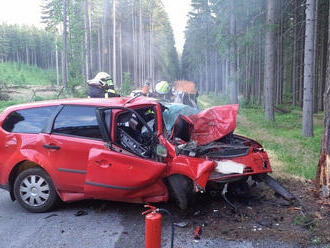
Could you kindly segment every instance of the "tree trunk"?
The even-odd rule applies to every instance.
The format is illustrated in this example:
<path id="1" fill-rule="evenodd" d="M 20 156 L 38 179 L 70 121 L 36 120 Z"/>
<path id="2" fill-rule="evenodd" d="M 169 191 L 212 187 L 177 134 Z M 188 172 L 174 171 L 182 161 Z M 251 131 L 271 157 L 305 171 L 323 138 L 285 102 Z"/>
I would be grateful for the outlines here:
<path id="1" fill-rule="evenodd" d="M 327 71 L 328 76 L 327 80 L 328 86 L 327 90 L 324 95 L 324 129 L 322 141 L 322 145 L 320 157 L 318 165 L 317 177 L 316 179 L 317 187 L 320 191 L 320 195 L 323 197 L 330 197 L 330 74 L 329 76 L 330 71 L 329 64 L 328 66 L 328 73 Z M 330 62 L 328 59 L 328 63 Z"/>
<path id="2" fill-rule="evenodd" d="M 26 64 L 29 64 L 29 49 L 27 45 L 25 46 L 26 54 Z"/>
<path id="3" fill-rule="evenodd" d="M 113 57 L 112 66 L 113 80 L 116 84 L 117 81 L 116 74 L 117 71 L 116 70 L 116 0 L 113 0 L 113 54 L 112 59 Z"/>
<path id="4" fill-rule="evenodd" d="M 277 51 L 277 71 L 276 76 L 277 74 L 276 94 L 276 104 L 281 104 L 282 102 L 282 94 L 283 74 L 283 27 L 283 13 L 282 8 L 283 6 L 282 1 L 283 0 L 279 1 L 279 7 L 278 7 L 280 12 L 279 16 L 280 20 L 279 21 L 278 40 L 277 39 L 278 44 Z"/>
<path id="5" fill-rule="evenodd" d="M 305 26 L 302 22 L 301 24 L 301 37 L 299 38 L 300 40 L 300 46 L 299 51 L 300 51 L 298 67 L 299 67 L 299 78 L 298 85 L 299 83 L 298 89 L 299 87 L 298 94 L 298 99 L 299 105 L 302 109 L 303 107 L 303 102 L 304 84 L 304 62 L 305 56 L 304 58 L 304 53 L 305 47 L 304 49 L 305 43 Z M 302 18 L 304 18 L 304 15 L 302 15 Z"/>
<path id="6" fill-rule="evenodd" d="M 143 82 L 143 45 L 143 30 L 142 13 L 142 0 L 139 0 L 139 37 L 138 42 L 139 46 L 138 53 L 139 64 L 138 62 L 139 71 L 139 75 L 138 80 L 139 80 L 138 84 L 140 88 L 141 87 Z"/>
<path id="7" fill-rule="evenodd" d="M 101 25 L 98 29 L 97 34 L 97 45 L 98 51 L 97 49 L 98 55 L 98 69 L 96 70 L 101 71 L 102 69 L 102 40 L 101 35 L 102 29 Z"/>
<path id="8" fill-rule="evenodd" d="M 136 88 L 137 84 L 138 78 L 137 63 L 137 56 L 138 58 L 137 50 L 137 35 L 135 21 L 136 23 L 135 14 L 135 6 L 133 1 L 131 13 L 132 23 L 132 39 L 133 57 L 133 81 Z"/>
<path id="9" fill-rule="evenodd" d="M 219 68 L 218 60 L 218 56 L 217 52 L 214 53 L 215 58 L 215 62 L 214 66 L 215 64 L 214 70 L 215 68 L 214 75 L 214 91 L 216 96 L 220 95 L 219 94 L 219 89 L 220 83 L 218 70 Z M 221 71 L 220 74 L 221 76 Z"/>
<path id="10" fill-rule="evenodd" d="M 238 103 L 237 81 L 237 74 L 236 47 L 236 41 L 235 43 L 236 37 L 236 22 L 235 9 L 235 5 L 234 1 L 231 1 L 231 5 L 230 24 L 230 34 L 233 40 L 231 43 L 230 48 L 230 91 L 231 103 L 236 104 L 234 103 Z"/>
<path id="11" fill-rule="evenodd" d="M 298 33 L 298 13 L 297 15 L 298 9 L 298 5 L 297 0 L 295 0 L 295 13 L 294 17 L 295 21 L 294 26 L 293 33 L 292 60 L 292 81 L 291 79 L 292 87 L 291 85 L 292 91 L 292 105 L 295 106 L 297 105 L 297 76 L 297 57 L 298 43 L 297 39 Z"/>
<path id="12" fill-rule="evenodd" d="M 123 66 L 122 49 L 122 26 L 120 22 L 119 27 L 119 84 L 120 88 L 122 86 L 123 78 Z"/>
<path id="13" fill-rule="evenodd" d="M 263 53 L 262 42 L 262 38 L 260 34 L 259 36 L 259 40 L 258 45 L 259 43 L 258 61 L 259 59 L 258 68 L 258 87 L 257 92 L 258 90 L 257 100 L 257 102 L 260 106 L 262 102 L 262 83 L 263 79 L 262 75 L 263 71 L 262 65 L 263 59 Z"/>
<path id="14" fill-rule="evenodd" d="M 149 21 L 150 23 L 150 27 L 149 50 L 149 71 L 150 75 L 149 76 L 149 80 L 151 80 L 152 85 L 152 89 L 154 89 L 154 71 L 153 60 L 154 62 L 153 53 L 153 21 L 152 8 L 150 11 L 150 17 Z"/>
<path id="15" fill-rule="evenodd" d="M 59 63 L 58 52 L 57 39 L 56 37 L 55 44 L 55 51 L 56 67 L 56 85 L 59 86 Z"/>
<path id="16" fill-rule="evenodd" d="M 330 38 L 328 41 L 327 67 L 326 80 L 326 86 L 324 96 L 324 129 L 322 141 L 322 145 L 318 167 L 316 179 L 316 184 L 317 188 L 320 192 L 321 197 L 330 197 Z M 328 27 L 328 37 L 330 37 L 330 24 Z M 329 16 L 329 24 L 330 22 L 330 14 Z M 330 5 L 329 7 L 329 13 L 330 11 Z"/>
<path id="17" fill-rule="evenodd" d="M 306 0 L 306 25 L 305 32 L 304 67 L 304 85 L 303 108 L 302 132 L 302 136 L 309 137 L 313 136 L 313 83 L 314 79 L 313 75 L 314 53 L 314 32 L 315 4 L 315 0 Z"/>
<path id="18" fill-rule="evenodd" d="M 63 45 L 62 70 L 62 77 L 63 85 L 66 90 L 67 86 L 67 0 L 63 0 Z"/>
<path id="19" fill-rule="evenodd" d="M 229 61 L 230 60 L 226 59 L 225 64 L 225 88 L 224 93 L 227 94 L 229 93 L 229 84 L 230 70 Z"/>
<path id="20" fill-rule="evenodd" d="M 206 94 L 209 94 L 209 75 L 208 60 L 208 54 L 207 50 L 208 50 L 206 47 L 205 52 L 205 59 L 204 63 L 205 61 L 204 67 L 205 65 L 205 88 Z"/>
<path id="21" fill-rule="evenodd" d="M 104 0 L 103 6 L 104 11 L 103 11 L 102 30 L 102 70 L 104 71 L 108 71 L 109 69 L 109 49 L 108 45 L 109 41 L 109 23 L 110 5 L 110 1 L 108 0 Z"/>
<path id="22" fill-rule="evenodd" d="M 267 7 L 266 22 L 267 26 L 265 44 L 265 76 L 264 80 L 265 84 L 264 93 L 265 117 L 266 120 L 273 121 L 275 120 L 274 115 L 274 71 L 275 67 L 274 45 L 275 45 L 274 38 L 274 33 L 275 15 L 275 0 L 267 0 Z"/>
<path id="23" fill-rule="evenodd" d="M 318 27 L 318 23 L 319 15 L 318 17 L 319 7 L 319 0 L 315 0 L 315 12 L 314 31 L 314 39 L 313 43 L 314 49 L 313 71 L 313 79 L 314 83 L 313 92 L 313 113 L 317 113 L 318 111 L 318 92 L 319 82 L 318 63 L 320 59 L 319 60 L 318 44 L 318 40 L 320 37 Z"/>
<path id="24" fill-rule="evenodd" d="M 91 56 L 90 37 L 90 28 L 89 17 L 88 4 L 88 0 L 86 0 L 84 1 L 84 5 L 85 25 L 85 64 L 86 78 L 87 80 L 91 78 Z"/>

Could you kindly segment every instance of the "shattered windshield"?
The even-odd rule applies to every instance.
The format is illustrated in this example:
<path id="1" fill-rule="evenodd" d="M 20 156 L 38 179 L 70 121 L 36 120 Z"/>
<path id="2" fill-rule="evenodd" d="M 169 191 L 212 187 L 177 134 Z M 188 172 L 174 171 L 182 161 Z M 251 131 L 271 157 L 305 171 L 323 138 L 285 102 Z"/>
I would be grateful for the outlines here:
<path id="1" fill-rule="evenodd" d="M 188 116 L 192 114 L 196 114 L 200 112 L 200 110 L 187 105 L 177 103 L 173 103 L 164 102 L 160 103 L 165 107 L 162 113 L 163 121 L 164 125 L 168 134 L 171 130 L 174 124 L 177 117 L 181 114 L 181 115 Z"/>

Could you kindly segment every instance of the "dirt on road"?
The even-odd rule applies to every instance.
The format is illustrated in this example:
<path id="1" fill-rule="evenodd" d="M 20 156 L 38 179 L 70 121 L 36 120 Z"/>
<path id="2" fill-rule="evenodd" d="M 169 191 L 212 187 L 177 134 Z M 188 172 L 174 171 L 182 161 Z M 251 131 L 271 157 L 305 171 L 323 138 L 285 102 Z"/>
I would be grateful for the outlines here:
<path id="1" fill-rule="evenodd" d="M 316 196 L 314 190 L 314 186 L 311 181 L 297 180 L 279 179 L 299 200 L 301 204 L 297 203 L 293 205 L 282 198 L 277 196 L 272 190 L 262 183 L 252 188 L 249 196 L 238 198 L 230 197 L 230 200 L 237 206 L 238 211 L 234 212 L 232 208 L 222 200 L 221 196 L 212 198 L 207 195 L 201 195 L 196 203 L 195 207 L 184 213 L 175 208 L 172 204 L 161 204 L 160 207 L 166 208 L 174 214 L 175 221 L 186 227 L 176 227 L 177 236 L 182 237 L 188 242 L 198 243 L 202 242 L 213 244 L 215 240 L 220 239 L 228 241 L 243 242 L 249 241 L 252 242 L 252 247 L 330 247 L 330 202 L 319 200 Z M 130 215 L 131 212 L 124 208 L 119 211 L 127 214 L 122 223 L 126 230 L 119 241 L 119 245 L 124 244 L 137 235 L 136 230 L 129 225 L 133 218 L 138 222 L 136 210 L 134 215 Z M 201 226 L 202 232 L 200 236 L 200 240 L 194 240 L 193 233 L 197 226 Z M 170 232 L 169 223 L 164 215 L 166 232 Z M 177 248 L 189 247 L 179 242 Z M 218 247 L 210 245 L 206 247 Z"/>
<path id="2" fill-rule="evenodd" d="M 195 210 L 200 211 L 200 216 L 194 217 L 189 217 L 190 222 L 198 224 L 205 224 L 203 235 L 205 237 L 220 237 L 232 240 L 259 240 L 268 239 L 279 240 L 285 242 L 294 243 L 299 246 L 330 244 L 330 202 L 322 201 L 315 196 L 314 186 L 310 181 L 278 179 L 299 199 L 300 203 L 292 204 L 277 195 L 263 183 L 253 188 L 249 196 L 231 199 L 237 205 L 238 209 L 236 213 L 226 204 L 219 198 L 219 200 L 206 197 L 200 203 Z"/>

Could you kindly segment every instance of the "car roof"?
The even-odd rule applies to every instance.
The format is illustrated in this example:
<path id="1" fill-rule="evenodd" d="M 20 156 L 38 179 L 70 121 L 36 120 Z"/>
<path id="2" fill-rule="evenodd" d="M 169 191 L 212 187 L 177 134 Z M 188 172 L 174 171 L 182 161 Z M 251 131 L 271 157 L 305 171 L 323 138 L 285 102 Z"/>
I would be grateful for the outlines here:
<path id="1" fill-rule="evenodd" d="M 116 107 L 120 106 L 131 107 L 137 105 L 151 104 L 154 105 L 158 103 L 157 99 L 140 96 L 135 98 L 129 97 L 123 97 L 101 98 L 85 98 L 67 99 L 49 100 L 45 101 L 41 101 L 30 103 L 14 105 L 7 108 L 4 112 L 19 110 L 24 109 L 38 107 L 54 106 L 61 105 L 73 105 L 96 106 L 100 106 L 109 107 L 111 106 Z"/>

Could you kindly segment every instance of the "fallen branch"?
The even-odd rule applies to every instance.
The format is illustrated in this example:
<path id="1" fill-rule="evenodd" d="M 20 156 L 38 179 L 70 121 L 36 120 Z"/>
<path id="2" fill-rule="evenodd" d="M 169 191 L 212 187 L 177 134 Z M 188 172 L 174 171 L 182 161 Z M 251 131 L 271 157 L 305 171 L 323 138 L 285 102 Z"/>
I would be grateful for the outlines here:
<path id="1" fill-rule="evenodd" d="M 35 97 L 36 97 L 36 93 L 34 89 L 32 89 L 32 91 L 33 93 L 31 98 L 30 101 L 34 101 Z"/>
<path id="2" fill-rule="evenodd" d="M 63 92 L 64 88 L 63 86 L 59 91 L 57 95 L 57 100 Z"/>
<path id="3" fill-rule="evenodd" d="M 274 110 L 279 113 L 286 114 L 292 112 L 289 110 L 277 107 L 274 107 Z"/>

